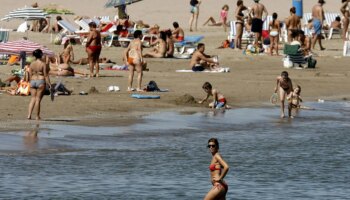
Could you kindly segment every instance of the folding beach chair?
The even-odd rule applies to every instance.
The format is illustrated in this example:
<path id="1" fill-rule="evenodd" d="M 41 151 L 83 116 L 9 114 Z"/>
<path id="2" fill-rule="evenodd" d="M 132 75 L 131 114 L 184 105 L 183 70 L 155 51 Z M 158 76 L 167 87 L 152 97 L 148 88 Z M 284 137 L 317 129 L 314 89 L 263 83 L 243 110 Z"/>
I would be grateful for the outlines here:
<path id="1" fill-rule="evenodd" d="M 73 25 L 69 22 L 65 20 L 61 20 L 56 23 L 62 27 L 62 31 L 60 34 L 64 35 L 64 37 L 71 38 L 73 38 L 78 41 L 82 44 L 84 43 L 85 36 L 90 32 L 85 30 L 80 30 Z M 64 43 L 64 40 L 61 41 Z"/>
<path id="2" fill-rule="evenodd" d="M 254 35 L 249 32 L 245 29 L 245 26 L 243 29 L 242 39 L 242 43 L 246 42 L 248 44 L 252 42 L 253 40 L 254 42 Z M 228 40 L 231 41 L 235 39 L 236 35 L 236 21 L 230 21 L 230 31 L 228 36 Z"/>
<path id="3" fill-rule="evenodd" d="M 304 56 L 301 50 L 299 45 L 293 45 L 285 44 L 284 47 L 284 52 L 285 56 L 289 56 L 290 61 L 294 64 L 303 65 L 307 63 L 307 59 Z"/>
<path id="4" fill-rule="evenodd" d="M 325 13 L 325 20 L 326 26 L 327 24 L 329 28 L 330 26 L 330 29 L 324 32 L 328 34 L 328 38 L 327 36 L 326 39 L 332 39 L 334 33 L 335 34 L 339 34 L 340 38 L 341 36 L 342 30 L 340 29 L 334 29 L 331 27 L 331 23 L 335 20 L 337 16 L 340 16 L 339 13 Z"/>

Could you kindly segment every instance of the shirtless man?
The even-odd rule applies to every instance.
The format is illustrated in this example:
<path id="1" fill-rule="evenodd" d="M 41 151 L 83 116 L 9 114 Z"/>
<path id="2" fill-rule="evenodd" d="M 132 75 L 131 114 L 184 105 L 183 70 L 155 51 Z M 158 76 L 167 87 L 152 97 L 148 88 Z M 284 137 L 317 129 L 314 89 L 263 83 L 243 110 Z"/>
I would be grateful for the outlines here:
<path id="1" fill-rule="evenodd" d="M 249 14 L 250 16 L 252 13 L 253 17 L 252 22 L 252 27 L 251 31 L 255 33 L 255 44 L 258 44 L 258 41 L 261 41 L 261 37 L 262 33 L 263 23 L 268 15 L 268 13 L 265 6 L 263 4 L 259 3 L 259 0 L 254 0 L 255 4 L 253 5 L 251 10 Z M 263 13 L 265 13 L 265 18 L 263 21 Z"/>
<path id="2" fill-rule="evenodd" d="M 346 41 L 347 39 L 348 29 L 350 21 L 350 0 L 342 0 L 342 5 L 340 10 L 343 15 L 343 21 L 342 19 L 343 24 L 343 28 L 342 35 L 343 40 Z"/>
<path id="3" fill-rule="evenodd" d="M 184 40 L 184 32 L 182 28 L 180 28 L 178 22 L 175 22 L 174 21 L 173 26 L 175 29 L 172 33 L 174 42 L 180 42 Z"/>
<path id="4" fill-rule="evenodd" d="M 321 51 L 326 49 L 322 46 L 322 41 L 321 43 L 322 38 L 322 34 L 321 34 L 323 22 L 325 18 L 324 15 L 324 11 L 322 6 L 326 3 L 325 2 L 324 0 L 318 0 L 318 4 L 314 5 L 312 9 L 312 13 L 313 21 L 314 32 L 315 32 L 312 39 L 312 47 L 314 50 L 316 42 L 318 41 Z"/>
<path id="5" fill-rule="evenodd" d="M 100 33 L 96 28 L 96 23 L 92 22 L 89 23 L 90 31 L 90 32 L 87 39 L 86 47 L 86 51 L 88 55 L 89 64 L 90 70 L 90 77 L 94 77 L 94 76 L 98 77 L 99 75 L 99 58 L 101 51 L 102 48 L 101 43 L 101 37 Z M 94 74 L 94 66 L 96 69 L 96 74 Z"/>
<path id="6" fill-rule="evenodd" d="M 218 62 L 214 60 L 211 56 L 207 55 L 204 53 L 205 49 L 205 45 L 203 43 L 199 43 L 197 47 L 197 49 L 193 54 L 190 63 L 190 67 L 191 67 L 193 71 L 204 71 L 205 69 L 212 70 L 218 67 Z"/>
<path id="7" fill-rule="evenodd" d="M 288 42 L 290 43 L 292 40 L 291 35 L 293 30 L 296 31 L 300 30 L 301 28 L 301 23 L 300 19 L 296 14 L 296 8 L 294 7 L 293 6 L 290 10 L 290 15 L 287 19 L 286 21 L 286 25 L 288 32 Z"/>

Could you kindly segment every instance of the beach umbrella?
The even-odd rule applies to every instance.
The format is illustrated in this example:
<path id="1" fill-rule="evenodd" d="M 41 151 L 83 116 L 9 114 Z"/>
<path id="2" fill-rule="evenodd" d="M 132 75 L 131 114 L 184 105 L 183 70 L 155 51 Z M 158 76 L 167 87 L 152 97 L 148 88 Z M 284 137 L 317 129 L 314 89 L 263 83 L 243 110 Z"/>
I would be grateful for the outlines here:
<path id="1" fill-rule="evenodd" d="M 1 21 L 15 19 L 23 19 L 27 21 L 30 20 L 37 20 L 43 18 L 45 18 L 50 15 L 49 14 L 38 8 L 29 7 L 25 7 L 23 8 L 19 8 L 13 11 L 12 11 L 7 15 L 5 15 L 5 17 L 1 19 Z"/>
<path id="2" fill-rule="evenodd" d="M 52 51 L 46 47 L 38 43 L 37 43 L 27 40 L 21 39 L 23 40 L 12 41 L 5 43 L 0 43 L 0 54 L 14 54 L 18 55 L 24 52 L 28 55 L 32 55 L 32 52 L 37 49 L 41 49 L 43 51 L 44 55 L 53 56 L 55 55 L 53 51 Z"/>
<path id="3" fill-rule="evenodd" d="M 143 0 L 108 0 L 105 5 L 106 8 L 115 7 L 119 7 L 117 6 L 132 4 Z"/>

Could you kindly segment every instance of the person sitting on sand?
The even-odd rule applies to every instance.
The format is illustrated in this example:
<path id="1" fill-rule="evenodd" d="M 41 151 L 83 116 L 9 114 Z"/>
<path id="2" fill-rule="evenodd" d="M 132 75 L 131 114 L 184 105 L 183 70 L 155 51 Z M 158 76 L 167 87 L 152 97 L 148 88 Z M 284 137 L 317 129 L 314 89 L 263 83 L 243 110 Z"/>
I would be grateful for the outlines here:
<path id="1" fill-rule="evenodd" d="M 193 53 L 190 63 L 190 67 L 191 67 L 193 71 L 194 71 L 215 70 L 218 66 L 219 63 L 212 58 L 208 55 L 204 53 L 205 49 L 205 45 L 203 43 L 199 43 L 197 46 L 197 50 Z"/>
<path id="2" fill-rule="evenodd" d="M 281 102 L 281 118 L 284 118 L 285 116 L 284 108 L 285 100 L 286 96 L 287 96 L 291 93 L 293 89 L 292 80 L 289 78 L 288 73 L 287 71 L 283 71 L 280 76 L 277 77 L 277 80 L 275 89 L 275 93 L 279 92 L 279 98 Z M 288 114 L 290 118 L 291 116 L 291 110 L 292 109 L 288 108 Z"/>
<path id="3" fill-rule="evenodd" d="M 180 27 L 179 26 L 178 22 L 173 22 L 174 31 L 173 29 L 172 33 L 174 42 L 180 42 L 184 40 L 185 35 L 183 29 Z"/>
<path id="4" fill-rule="evenodd" d="M 154 42 L 151 45 L 151 46 L 158 45 L 155 49 L 154 47 L 150 52 L 148 52 L 142 56 L 144 57 L 155 58 L 164 58 L 166 54 L 167 50 L 167 46 L 166 42 L 167 38 L 166 33 L 163 31 L 160 32 L 160 37 Z"/>
<path id="5" fill-rule="evenodd" d="M 227 20 L 228 13 L 229 7 L 226 3 L 222 8 L 221 12 L 220 13 L 220 20 L 221 21 L 217 22 L 216 21 L 211 15 L 208 19 L 203 25 L 204 26 L 208 24 L 210 26 L 223 26 L 224 28 L 225 33 L 227 30 L 228 25 L 229 27 Z M 211 22 L 211 24 L 209 24 L 207 23 Z"/>
<path id="6" fill-rule="evenodd" d="M 75 44 L 75 39 L 73 38 L 71 38 L 64 43 L 64 48 L 63 52 L 59 54 L 59 60 L 58 58 L 59 63 L 63 63 L 68 64 L 73 60 L 74 60 L 74 55 L 73 46 L 71 45 Z"/>
<path id="7" fill-rule="evenodd" d="M 299 30 L 299 39 L 298 39 L 301 44 L 301 50 L 303 51 L 303 55 L 306 56 L 310 55 L 311 51 L 311 38 L 306 36 L 305 35 L 304 31 L 303 30 Z"/>
<path id="8" fill-rule="evenodd" d="M 171 30 L 166 30 L 168 31 L 165 31 L 167 37 L 166 38 L 167 49 L 166 56 L 168 58 L 173 58 L 174 50 L 175 50 L 173 38 L 172 40 L 172 34 Z"/>
<path id="9" fill-rule="evenodd" d="M 227 105 L 227 103 L 226 99 L 223 94 L 220 93 L 217 89 L 213 88 L 211 84 L 209 82 L 205 82 L 202 87 L 202 88 L 206 93 L 207 94 L 205 98 L 197 102 L 200 104 L 201 104 L 205 101 L 207 101 L 210 96 L 213 96 L 213 102 L 209 103 L 209 108 L 217 109 L 224 108 L 229 108 L 231 107 Z"/>
<path id="10" fill-rule="evenodd" d="M 86 65 L 89 64 L 88 59 L 89 58 L 82 58 L 76 61 L 72 61 L 72 64 Z M 99 58 L 99 63 L 107 63 L 116 64 L 116 62 L 114 62 L 109 59 L 105 57 L 101 57 L 103 58 Z"/>

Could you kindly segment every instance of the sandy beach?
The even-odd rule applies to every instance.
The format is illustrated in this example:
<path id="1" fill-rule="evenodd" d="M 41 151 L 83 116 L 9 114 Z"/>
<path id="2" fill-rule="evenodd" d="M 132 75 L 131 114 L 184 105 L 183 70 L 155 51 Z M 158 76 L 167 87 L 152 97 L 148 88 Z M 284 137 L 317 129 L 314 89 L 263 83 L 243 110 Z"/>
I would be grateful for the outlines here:
<path id="1" fill-rule="evenodd" d="M 231 68 L 229 73 L 178 73 L 174 70 L 189 69 L 189 60 L 183 59 L 147 59 L 150 71 L 144 73 L 143 86 L 151 80 L 156 81 L 159 87 L 169 89 L 169 92 L 157 93 L 162 97 L 157 100 L 141 100 L 130 98 L 131 93 L 126 91 L 128 71 L 100 71 L 102 77 L 89 79 L 68 77 L 51 77 L 52 82 L 62 80 L 66 87 L 74 90 L 73 95 L 69 96 L 58 96 L 53 103 L 48 96 L 43 98 L 41 115 L 45 123 L 74 123 L 86 125 L 121 124 L 129 123 L 139 116 L 152 112 L 168 110 L 197 111 L 207 109 L 206 106 L 183 101 L 185 93 L 191 95 L 197 100 L 206 96 L 201 87 L 205 81 L 209 81 L 227 97 L 228 102 L 233 108 L 240 107 L 253 107 L 271 106 L 269 99 L 274 90 L 276 78 L 284 69 L 282 63 L 282 56 L 253 56 L 243 55 L 242 51 L 238 51 L 230 49 L 216 49 L 227 36 L 221 27 L 206 27 L 198 26 L 200 31 L 186 34 L 193 35 L 205 35 L 203 41 L 206 45 L 206 53 L 212 55 L 219 55 L 220 65 Z M 302 95 L 305 101 L 315 101 L 319 99 L 343 101 L 350 98 L 350 80 L 349 57 L 342 57 L 343 42 L 339 39 L 324 40 L 325 51 L 315 51 L 317 62 L 316 69 L 287 69 L 294 84 L 302 85 Z M 175 5 L 168 6 L 174 0 L 145 0 L 128 7 L 129 14 L 136 20 L 141 19 L 150 24 L 158 23 L 162 28 L 169 28 L 172 22 L 176 20 L 188 31 L 187 24 L 189 16 L 187 0 L 176 1 Z M 21 129 L 28 125 L 26 117 L 30 97 L 12 96 L 2 93 L 0 97 L 0 116 L 2 120 L 0 130 Z M 103 3 L 97 2 L 81 1 L 72 4 L 69 0 L 63 0 L 58 3 L 79 15 L 95 16 L 114 15 L 115 9 L 103 9 Z M 63 50 L 63 46 L 54 45 L 50 43 L 50 34 L 34 33 L 22 33 L 10 32 L 10 41 L 26 36 L 31 40 L 43 44 L 57 53 Z M 233 1 L 225 0 L 219 3 L 210 0 L 202 2 L 199 24 L 209 15 L 217 16 L 222 5 L 226 3 L 231 5 L 230 14 L 232 18 L 234 8 Z M 278 11 L 283 18 L 289 9 L 289 1 L 283 0 L 277 2 L 270 0 L 263 0 L 270 12 Z M 107 57 L 121 65 L 123 48 L 119 47 L 103 48 L 101 56 Z M 14 9 L 25 5 L 29 3 L 23 0 L 12 2 L 5 0 L 0 10 L 0 15 L 3 16 Z M 15 67 L 2 65 L 0 69 L 0 78 L 3 80 L 10 75 L 10 70 Z M 86 57 L 85 48 L 80 45 L 74 45 L 75 58 Z M 15 20 L 8 22 L 1 22 L 1 27 L 10 28 L 16 28 L 21 21 Z M 341 5 L 331 3 L 324 5 L 327 11 L 337 11 Z M 94 87 L 100 92 L 86 95 L 79 95 L 79 91 L 89 91 L 90 87 Z M 111 85 L 118 85 L 122 91 L 116 92 L 108 92 L 107 88 Z M 304 12 L 309 11 L 313 3 L 308 0 L 305 5 Z M 74 66 L 74 68 L 88 72 L 87 66 Z M 44 5 L 51 1 L 38 0 L 39 5 Z M 72 20 L 74 16 L 64 16 L 64 18 Z M 145 47 L 144 52 L 150 50 Z M 276 117 L 280 116 L 276 112 Z"/>

